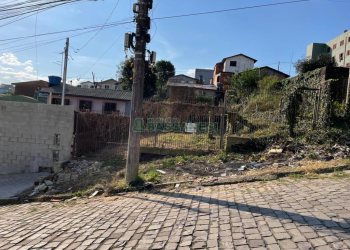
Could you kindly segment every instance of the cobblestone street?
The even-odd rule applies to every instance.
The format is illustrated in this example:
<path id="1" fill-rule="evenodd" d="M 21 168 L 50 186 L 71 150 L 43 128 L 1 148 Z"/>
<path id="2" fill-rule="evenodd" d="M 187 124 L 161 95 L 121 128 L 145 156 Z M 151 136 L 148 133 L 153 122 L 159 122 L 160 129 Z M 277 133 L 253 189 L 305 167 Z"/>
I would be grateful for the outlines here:
<path id="1" fill-rule="evenodd" d="M 298 180 L 284 179 L 279 181 L 261 182 L 201 188 L 185 190 L 180 193 L 166 191 L 155 194 L 127 194 L 122 196 L 58 203 L 35 203 L 0 207 L 0 249 L 201 249 L 350 249 L 350 183 L 348 178 L 330 178 L 328 179 Z"/>

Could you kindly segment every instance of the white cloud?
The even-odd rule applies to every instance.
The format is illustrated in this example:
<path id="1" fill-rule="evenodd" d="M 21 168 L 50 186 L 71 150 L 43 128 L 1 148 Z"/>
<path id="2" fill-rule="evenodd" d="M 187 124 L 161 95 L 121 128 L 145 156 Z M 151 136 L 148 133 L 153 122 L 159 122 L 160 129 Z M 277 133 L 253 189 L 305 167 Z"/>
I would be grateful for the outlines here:
<path id="1" fill-rule="evenodd" d="M 37 78 L 36 72 L 32 64 L 32 60 L 21 61 L 15 54 L 11 53 L 4 53 L 0 55 L 0 83 L 7 83 L 7 84 L 16 82 L 36 80 Z M 39 79 L 47 79 L 44 77 L 39 77 Z"/>
<path id="2" fill-rule="evenodd" d="M 34 72 L 34 68 L 31 66 L 27 66 L 24 68 L 25 72 L 29 73 L 33 73 Z"/>
<path id="3" fill-rule="evenodd" d="M 191 69 L 187 70 L 188 71 L 184 74 L 191 77 L 195 77 L 195 69 Z"/>
<path id="4" fill-rule="evenodd" d="M 3 53 L 0 57 L 0 63 L 4 65 L 13 66 L 23 66 L 32 65 L 32 61 L 30 60 L 28 60 L 24 62 L 20 62 L 18 58 L 12 53 Z"/>

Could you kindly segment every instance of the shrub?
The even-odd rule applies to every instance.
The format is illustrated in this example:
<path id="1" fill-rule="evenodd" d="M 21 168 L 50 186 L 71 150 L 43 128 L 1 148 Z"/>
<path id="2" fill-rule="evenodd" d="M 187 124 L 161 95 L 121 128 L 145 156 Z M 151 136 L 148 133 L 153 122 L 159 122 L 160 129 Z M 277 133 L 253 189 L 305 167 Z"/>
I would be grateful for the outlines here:
<path id="1" fill-rule="evenodd" d="M 248 70 L 238 74 L 233 75 L 232 79 L 231 80 L 231 89 L 232 91 L 235 95 L 238 100 L 248 96 L 257 89 L 258 86 L 259 76 L 257 68 L 252 70 Z"/>
<path id="2" fill-rule="evenodd" d="M 297 62 L 295 65 L 296 71 L 301 74 L 301 73 L 305 73 L 322 67 L 329 66 L 333 67 L 337 65 L 330 55 L 322 55 L 315 59 L 302 59 L 298 61 Z"/>

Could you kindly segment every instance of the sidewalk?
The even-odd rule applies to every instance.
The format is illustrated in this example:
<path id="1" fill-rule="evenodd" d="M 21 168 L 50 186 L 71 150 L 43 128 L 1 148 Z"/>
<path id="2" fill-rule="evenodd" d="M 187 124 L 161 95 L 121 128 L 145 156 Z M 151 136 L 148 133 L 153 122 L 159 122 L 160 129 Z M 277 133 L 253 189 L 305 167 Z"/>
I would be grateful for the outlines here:
<path id="1" fill-rule="evenodd" d="M 46 173 L 27 173 L 25 174 L 18 174 L 0 175 L 0 199 L 7 199 L 17 195 L 18 194 L 33 186 L 34 185 L 34 181 L 38 179 L 39 177 L 43 177 L 49 175 Z"/>

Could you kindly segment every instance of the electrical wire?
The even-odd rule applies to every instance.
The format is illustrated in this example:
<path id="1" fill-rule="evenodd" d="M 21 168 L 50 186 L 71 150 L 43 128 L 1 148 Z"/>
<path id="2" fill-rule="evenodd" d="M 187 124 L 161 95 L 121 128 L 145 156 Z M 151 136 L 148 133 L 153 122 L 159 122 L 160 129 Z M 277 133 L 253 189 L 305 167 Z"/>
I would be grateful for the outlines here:
<path id="1" fill-rule="evenodd" d="M 83 49 L 88 46 L 89 43 L 100 33 L 107 24 L 114 13 L 116 9 L 119 4 L 120 0 L 118 0 L 114 6 L 112 10 L 108 16 L 104 23 L 101 27 L 101 28 L 97 30 L 95 34 L 88 39 L 78 50 L 77 48 L 77 52 L 81 51 Z"/>
<path id="2" fill-rule="evenodd" d="M 226 9 L 211 11 L 191 13 L 160 17 L 156 17 L 151 19 L 152 21 L 157 20 L 172 19 L 186 17 L 204 15 L 220 13 L 225 12 L 239 11 L 242 10 L 260 8 L 284 5 L 296 3 L 307 2 L 314 1 L 312 0 L 295 0 L 291 1 L 288 1 L 276 3 L 265 4 L 257 5 Z M 125 24 L 129 24 L 134 22 L 134 20 L 130 21 L 118 22 L 115 22 L 97 25 L 78 28 L 67 30 L 37 34 L 37 36 L 43 36 L 69 32 L 90 29 L 97 28 L 101 28 L 103 29 L 112 26 L 116 26 Z M 15 37 L 3 39 L 0 39 L 1 42 L 5 41 L 9 41 L 21 39 L 25 39 L 33 37 L 34 36 L 21 36 L 19 37 Z"/>
<path id="3" fill-rule="evenodd" d="M 288 1 L 276 3 L 265 4 L 249 6 L 235 8 L 225 9 L 211 11 L 192 13 L 175 15 L 171 16 L 158 17 L 151 19 L 154 20 L 159 20 L 170 19 L 186 17 L 203 15 L 214 14 L 226 12 L 240 11 L 241 10 L 252 9 L 268 7 L 276 6 L 281 5 L 291 4 L 305 2 L 309 2 L 314 0 L 295 0 L 291 1 Z"/>
<path id="4" fill-rule="evenodd" d="M 135 21 L 131 20 L 133 21 L 115 22 L 109 23 L 105 25 L 104 24 L 100 25 L 87 26 L 85 27 L 78 28 L 66 30 L 63 30 L 54 32 L 50 32 L 38 34 L 36 36 L 38 37 L 50 35 L 66 33 L 77 31 L 100 28 L 104 29 L 118 26 L 126 24 L 132 23 Z M 0 39 L 1 42 L 7 41 L 20 40 L 31 38 L 35 37 L 35 35 L 30 35 L 28 36 L 23 36 L 8 38 L 4 39 Z"/>

